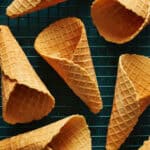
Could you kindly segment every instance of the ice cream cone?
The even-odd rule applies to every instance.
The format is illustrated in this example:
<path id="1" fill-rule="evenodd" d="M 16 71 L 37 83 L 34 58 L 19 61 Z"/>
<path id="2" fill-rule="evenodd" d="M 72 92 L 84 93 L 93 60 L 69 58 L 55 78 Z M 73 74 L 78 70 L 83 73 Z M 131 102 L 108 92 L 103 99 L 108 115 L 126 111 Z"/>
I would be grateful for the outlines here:
<path id="1" fill-rule="evenodd" d="M 0 141 L 0 149 L 3 150 L 10 150 L 8 149 L 16 150 L 20 150 L 18 149 L 25 150 L 82 150 L 90 150 L 92 149 L 90 132 L 87 125 L 86 121 L 83 116 L 78 115 L 74 115 L 69 117 L 51 124 L 41 128 L 22 134 Z"/>
<path id="2" fill-rule="evenodd" d="M 150 139 L 146 141 L 145 141 L 143 145 L 138 149 L 140 150 L 149 150 L 150 148 Z"/>
<path id="3" fill-rule="evenodd" d="M 5 121 L 12 124 L 19 123 L 23 123 L 30 122 L 33 120 L 38 120 L 45 116 L 51 111 L 54 106 L 55 101 L 54 100 L 53 96 L 50 94 L 48 90 L 39 78 L 38 76 L 33 69 L 26 57 L 24 53 L 15 39 L 12 34 L 8 27 L 4 26 L 0 26 L 0 62 L 2 73 L 2 92 L 3 102 L 2 100 L 3 108 L 3 117 Z"/>
<path id="4" fill-rule="evenodd" d="M 136 37 L 145 26 L 149 24 L 150 20 L 150 1 L 148 0 L 95 0 L 91 8 L 91 13 L 93 21 L 93 22 L 98 30 L 99 34 L 105 38 L 105 40 L 115 43 L 122 44 L 127 42 L 131 40 Z"/>
<path id="5" fill-rule="evenodd" d="M 132 131 L 138 120 L 138 119 L 142 113 L 150 104 L 150 59 L 146 57 L 138 55 L 133 55 L 125 54 L 120 57 L 119 62 L 118 74 L 116 84 L 114 100 L 111 116 L 110 121 L 108 128 L 107 139 L 106 149 L 109 150 L 118 150 Z"/>
<path id="6" fill-rule="evenodd" d="M 56 22 L 52 24 L 41 32 L 37 38 L 35 42 L 35 48 L 40 55 L 49 63 L 64 80 L 77 96 L 79 96 L 84 103 L 88 106 L 93 113 L 98 113 L 102 108 L 102 103 L 98 86 L 94 69 L 93 63 L 92 61 L 89 47 L 84 26 L 80 19 L 74 18 L 67 18 Z"/>
<path id="7" fill-rule="evenodd" d="M 38 10 L 40 10 L 48 7 L 51 6 L 55 5 L 61 2 L 63 2 L 66 0 L 13 0 L 13 2 L 7 7 L 6 14 L 10 17 L 12 18 L 25 15 L 26 14 L 37 11 Z"/>

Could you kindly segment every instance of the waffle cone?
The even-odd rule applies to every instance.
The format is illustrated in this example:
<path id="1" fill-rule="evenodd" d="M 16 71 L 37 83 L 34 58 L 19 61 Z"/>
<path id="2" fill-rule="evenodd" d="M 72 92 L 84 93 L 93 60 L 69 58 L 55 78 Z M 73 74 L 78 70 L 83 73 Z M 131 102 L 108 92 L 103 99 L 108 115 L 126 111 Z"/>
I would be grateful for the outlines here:
<path id="1" fill-rule="evenodd" d="M 120 57 L 119 62 L 118 74 L 116 84 L 114 101 L 111 115 L 110 122 L 108 127 L 107 140 L 106 149 L 109 150 L 118 150 L 132 131 L 138 120 L 138 119 L 142 113 L 150 104 L 150 59 L 146 57 L 138 55 L 133 55 L 125 54 Z"/>
<path id="2" fill-rule="evenodd" d="M 146 141 L 145 141 L 143 145 L 138 149 L 140 150 L 149 150 L 150 148 L 150 139 Z"/>
<path id="3" fill-rule="evenodd" d="M 40 55 L 49 63 L 64 80 L 77 96 L 79 96 L 84 103 L 88 106 L 93 113 L 98 113 L 102 107 L 102 103 L 98 86 L 94 69 L 93 63 L 91 57 L 89 46 L 87 41 L 86 32 L 83 24 L 80 19 L 74 18 L 67 18 L 56 22 L 51 25 L 42 31 L 37 38 L 35 42 L 35 48 Z"/>
<path id="4" fill-rule="evenodd" d="M 137 36 L 140 32 L 150 21 L 150 1 L 148 0 L 95 0 L 91 8 L 91 13 L 93 21 L 93 22 L 98 30 L 99 34 L 105 38 L 105 40 L 115 43 L 122 44 L 127 42 L 131 40 Z"/>
<path id="5" fill-rule="evenodd" d="M 80 150 L 78 149 L 87 150 L 91 150 L 91 141 L 90 132 L 83 116 L 78 115 L 74 115 L 64 119 L 51 124 L 41 128 L 22 134 L 0 141 L 0 149 L 2 150 L 6 150 L 10 149 L 17 150 L 19 149 L 24 150 L 72 150 Z"/>
<path id="6" fill-rule="evenodd" d="M 8 27 L 4 26 L 0 26 L 0 62 L 2 73 L 2 95 L 3 99 L 2 103 L 3 107 L 3 117 L 5 121 L 12 124 L 19 123 L 24 123 L 40 119 L 45 116 L 51 111 L 54 106 L 54 99 L 33 69 L 26 57 L 24 53 L 17 42 L 14 38 L 11 32 Z"/>
<path id="7" fill-rule="evenodd" d="M 37 11 L 38 10 L 40 10 L 48 7 L 51 6 L 55 5 L 61 2 L 63 2 L 66 0 L 13 0 L 13 2 L 7 7 L 6 14 L 10 17 L 12 18 L 25 15 L 26 14 Z"/>

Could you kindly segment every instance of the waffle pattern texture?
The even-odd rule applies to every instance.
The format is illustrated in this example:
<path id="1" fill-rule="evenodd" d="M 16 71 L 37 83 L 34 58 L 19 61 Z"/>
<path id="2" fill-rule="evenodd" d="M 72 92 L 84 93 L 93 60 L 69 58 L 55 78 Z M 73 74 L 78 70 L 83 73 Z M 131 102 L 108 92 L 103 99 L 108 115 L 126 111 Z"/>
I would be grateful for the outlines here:
<path id="1" fill-rule="evenodd" d="M 122 145 L 133 129 L 137 122 L 139 117 L 142 113 L 150 104 L 150 59 L 146 57 L 138 55 L 132 55 L 126 54 L 121 56 L 120 55 L 118 73 L 116 84 L 114 102 L 109 125 L 108 129 L 107 138 L 106 150 L 118 150 L 120 147 Z"/>
<path id="2" fill-rule="evenodd" d="M 8 149 L 17 150 L 19 149 L 24 150 L 73 150 L 91 150 L 91 139 L 90 132 L 88 128 L 88 126 L 83 116 L 77 115 L 73 115 L 61 120 L 41 128 L 22 134 L 0 141 L 0 149 L 3 150 L 10 150 Z"/>
<path id="3" fill-rule="evenodd" d="M 19 123 L 24 123 L 29 122 L 35 120 L 39 120 L 50 112 L 54 106 L 55 101 L 53 97 L 40 79 L 33 69 L 19 45 L 13 36 L 11 32 L 7 26 L 0 26 L 0 62 L 2 73 L 2 92 L 3 102 L 2 100 L 3 108 L 3 117 L 5 121 L 12 124 Z"/>
<path id="4" fill-rule="evenodd" d="M 50 6 L 52 6 L 64 1 L 66 0 L 13 0 L 13 2 L 7 7 L 6 14 L 10 17 L 12 18 L 25 15 L 26 14 L 39 10 L 46 8 Z"/>
<path id="5" fill-rule="evenodd" d="M 77 96 L 79 96 L 84 103 L 88 106 L 93 113 L 98 113 L 102 108 L 102 103 L 95 73 L 93 63 L 91 57 L 90 51 L 86 35 L 85 27 L 84 26 L 80 19 L 76 18 L 66 18 L 58 21 L 52 24 L 45 29 L 40 33 L 36 39 L 35 44 L 35 48 L 40 55 L 47 61 L 64 80 Z"/>
<path id="6" fill-rule="evenodd" d="M 150 1 L 148 0 L 95 0 L 91 8 L 91 13 L 93 20 L 94 23 L 98 30 L 100 35 L 101 35 L 108 41 L 115 43 L 122 44 L 127 42 L 131 40 L 137 36 L 150 21 Z"/>

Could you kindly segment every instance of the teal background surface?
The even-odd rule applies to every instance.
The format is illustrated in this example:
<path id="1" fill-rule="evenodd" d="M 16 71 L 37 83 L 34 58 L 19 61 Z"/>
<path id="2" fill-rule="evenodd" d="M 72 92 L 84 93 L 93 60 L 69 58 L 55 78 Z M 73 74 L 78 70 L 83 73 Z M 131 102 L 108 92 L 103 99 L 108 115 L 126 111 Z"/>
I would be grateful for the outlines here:
<path id="1" fill-rule="evenodd" d="M 69 0 L 56 6 L 40 11 L 15 19 L 9 19 L 5 14 L 5 9 L 12 0 L 0 0 L 0 24 L 8 25 L 21 45 L 29 60 L 38 74 L 56 99 L 56 106 L 54 110 L 46 117 L 39 121 L 34 122 L 29 124 L 22 125 L 18 124 L 14 126 L 6 124 L 1 117 L 2 113 L 2 109 L 1 100 L 0 101 L 0 139 L 2 139 L 37 128 L 43 126 L 72 114 L 78 113 L 85 116 L 90 127 L 92 136 L 93 150 L 104 150 L 105 147 L 107 128 L 110 116 L 112 106 L 114 90 L 117 68 L 118 59 L 121 54 L 128 53 L 134 53 L 143 55 L 150 56 L 150 27 L 146 27 L 134 40 L 126 44 L 122 45 L 117 45 L 110 43 L 106 42 L 102 37 L 100 37 L 92 23 L 90 15 L 90 6 L 92 2 L 91 0 Z M 35 38 L 40 31 L 45 27 L 54 21 L 69 16 L 75 16 L 81 18 L 84 23 L 86 27 L 89 43 L 91 50 L 93 60 L 95 67 L 97 77 L 103 100 L 104 106 L 103 110 L 98 115 L 94 115 L 90 113 L 88 109 L 81 101 L 68 87 L 64 82 L 57 74 L 34 50 L 33 45 Z M 148 108 L 140 118 L 138 123 L 129 137 L 123 145 L 122 144 L 121 150 L 135 150 L 147 139 L 150 134 L 150 108 Z"/>

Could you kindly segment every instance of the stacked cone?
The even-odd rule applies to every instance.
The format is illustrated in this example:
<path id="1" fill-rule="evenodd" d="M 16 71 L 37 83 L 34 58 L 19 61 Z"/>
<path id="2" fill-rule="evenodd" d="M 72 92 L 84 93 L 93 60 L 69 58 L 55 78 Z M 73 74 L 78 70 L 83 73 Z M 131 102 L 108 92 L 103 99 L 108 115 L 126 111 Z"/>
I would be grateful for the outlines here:
<path id="1" fill-rule="evenodd" d="M 4 26 L 0 26 L 0 62 L 2 73 L 2 94 L 3 102 L 2 100 L 3 110 L 3 117 L 5 121 L 12 124 L 19 123 L 23 123 L 30 122 L 33 120 L 38 120 L 45 116 L 51 111 L 54 106 L 55 101 L 53 97 L 35 72 L 27 59 L 24 53 L 17 42 L 14 38 L 11 32 L 8 27 Z"/>
<path id="2" fill-rule="evenodd" d="M 114 100 L 112 112 L 109 125 L 108 127 L 107 140 L 106 149 L 109 150 L 118 150 L 132 131 L 138 120 L 138 119 L 142 113 L 150 104 L 150 59 L 146 57 L 138 55 L 133 55 L 125 54 L 120 57 L 119 62 L 118 74 L 116 84 Z"/>
<path id="3" fill-rule="evenodd" d="M 122 44 L 131 40 L 137 36 L 140 32 L 150 21 L 150 1 L 148 0 L 95 0 L 91 8 L 91 13 L 93 21 L 98 30 L 99 34 L 105 38 L 105 40 L 115 43 Z"/>
<path id="4" fill-rule="evenodd" d="M 90 132 L 83 116 L 78 115 L 74 115 L 64 119 L 51 124 L 41 128 L 22 134 L 0 141 L 0 149 L 3 150 L 10 150 L 8 149 L 16 150 L 20 149 L 23 150 L 82 150 L 91 150 L 91 141 Z"/>
<path id="5" fill-rule="evenodd" d="M 138 149 L 140 150 L 149 150 L 150 148 L 150 139 L 146 141 L 145 141 L 143 145 Z"/>
<path id="6" fill-rule="evenodd" d="M 52 24 L 41 32 L 37 38 L 35 42 L 35 48 L 40 55 L 47 61 L 64 80 L 77 96 L 79 96 L 84 103 L 88 106 L 93 113 L 98 113 L 102 108 L 102 103 L 98 86 L 95 73 L 94 68 L 91 57 L 89 46 L 87 41 L 86 32 L 83 24 L 80 19 L 76 18 L 66 18 Z"/>
<path id="7" fill-rule="evenodd" d="M 66 0 L 13 0 L 13 2 L 7 7 L 6 14 L 10 17 L 12 18 L 25 15 L 26 14 L 37 11 L 38 10 L 40 10 L 48 7 L 51 6 L 55 5 L 61 2 L 63 2 Z"/>

